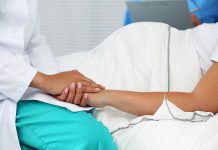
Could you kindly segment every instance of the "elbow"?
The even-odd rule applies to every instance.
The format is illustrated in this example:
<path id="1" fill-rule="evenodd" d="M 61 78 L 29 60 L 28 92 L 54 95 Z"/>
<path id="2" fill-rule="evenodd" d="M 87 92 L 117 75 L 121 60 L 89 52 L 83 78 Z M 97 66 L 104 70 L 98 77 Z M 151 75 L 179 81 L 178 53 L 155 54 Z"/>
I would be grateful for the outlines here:
<path id="1" fill-rule="evenodd" d="M 210 95 L 207 95 L 204 93 L 201 94 L 193 92 L 192 94 L 191 92 L 192 98 L 193 96 L 193 101 L 195 108 L 196 111 L 198 111 L 211 112 L 215 114 L 218 113 L 218 98 L 214 98 Z"/>

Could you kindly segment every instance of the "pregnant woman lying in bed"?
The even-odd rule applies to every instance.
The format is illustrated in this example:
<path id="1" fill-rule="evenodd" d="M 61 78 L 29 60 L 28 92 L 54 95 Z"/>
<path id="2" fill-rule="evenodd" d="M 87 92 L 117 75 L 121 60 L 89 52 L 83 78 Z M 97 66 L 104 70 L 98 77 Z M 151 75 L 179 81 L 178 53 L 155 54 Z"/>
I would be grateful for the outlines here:
<path id="1" fill-rule="evenodd" d="M 99 93 L 93 94 L 88 94 L 87 103 L 92 106 L 97 107 L 111 106 L 128 113 L 133 114 L 138 116 L 145 115 L 151 115 L 155 113 L 163 102 L 164 96 L 166 96 L 168 100 L 183 110 L 189 112 L 197 111 L 197 110 L 216 113 L 218 112 L 218 23 L 216 24 L 205 24 L 195 28 L 191 32 L 191 36 L 194 41 L 195 45 L 194 49 L 195 49 L 198 56 L 200 67 L 202 71 L 203 75 L 193 90 L 188 92 L 137 92 L 114 90 L 106 90 Z M 191 30 L 187 30 L 188 31 L 178 31 L 178 34 L 185 33 Z M 185 45 L 188 44 L 183 41 L 180 42 Z M 120 59 L 126 56 L 120 56 L 119 60 Z M 129 72 L 132 72 L 131 68 L 129 68 Z M 116 74 L 113 79 L 116 80 Z M 186 60 L 184 57 L 183 64 Z M 183 73 L 178 76 L 182 77 Z M 172 38 L 175 35 L 171 35 Z M 142 57 L 137 59 L 143 59 Z M 123 34 L 122 32 L 118 34 Z M 103 51 L 102 49 L 98 51 Z M 137 25 L 134 26 L 137 28 Z"/>
<path id="2" fill-rule="evenodd" d="M 89 93 L 85 93 L 87 98 L 80 102 L 74 103 L 83 106 L 87 104 L 96 107 L 104 107 L 101 109 L 96 109 L 95 114 L 96 118 L 104 123 L 109 129 L 113 135 L 120 150 L 131 150 L 135 149 L 140 150 L 149 149 L 160 150 L 165 149 L 172 150 L 177 149 L 187 150 L 188 145 L 193 145 L 193 139 L 197 139 L 199 134 L 194 131 L 198 125 L 188 124 L 193 129 L 187 131 L 193 135 L 184 136 L 187 120 L 193 122 L 197 120 L 189 120 L 183 117 L 182 119 L 186 119 L 186 122 L 181 122 L 182 128 L 176 128 L 175 124 L 169 126 L 169 122 L 163 125 L 161 121 L 155 122 L 157 120 L 162 118 L 170 120 L 174 120 L 174 117 L 168 118 L 164 116 L 162 109 L 167 100 L 170 107 L 179 110 L 179 115 L 194 114 L 193 112 L 198 110 L 203 111 L 198 115 L 207 114 L 213 116 L 213 113 L 218 113 L 218 24 L 205 24 L 190 30 L 180 31 L 165 24 L 144 22 L 146 23 L 138 23 L 123 27 L 111 35 L 103 42 L 90 52 L 74 54 L 65 57 L 63 62 L 59 63 L 63 70 L 67 69 L 65 64 L 69 64 L 71 59 L 73 61 L 69 68 L 78 67 L 75 64 L 76 58 L 81 57 L 82 64 L 78 68 L 81 72 L 95 81 L 104 85 L 109 89 L 114 90 L 105 90 L 95 94 Z M 139 119 L 143 118 L 138 116 L 149 117 L 142 122 Z M 182 135 L 185 141 L 179 142 Z M 177 134 L 181 129 L 183 134 Z M 170 131 L 176 134 L 171 134 L 166 131 Z M 159 119 L 154 115 L 159 114 Z M 155 121 L 150 121 L 152 116 Z M 113 106 L 111 107 L 105 107 L 103 106 Z M 200 121 L 204 121 L 203 117 Z M 172 146 L 173 140 L 175 144 Z M 69 61 L 66 61 L 67 57 Z"/>
<path id="3" fill-rule="evenodd" d="M 204 146 L 206 150 L 212 150 L 216 149 L 211 142 L 211 140 L 217 141 L 217 139 L 208 136 L 209 132 L 201 133 L 207 126 L 199 126 L 205 123 L 192 123 L 199 120 L 193 117 L 199 112 L 198 116 L 205 115 L 212 115 L 218 112 L 218 24 L 204 24 L 193 29 L 180 31 L 164 24 L 154 23 L 138 23 L 120 29 L 110 36 L 101 44 L 92 51 L 87 59 L 88 66 L 83 73 L 112 90 L 107 90 L 94 94 L 88 93 L 86 101 L 89 105 L 102 108 L 95 111 L 95 115 L 98 120 L 103 122 L 110 130 L 120 150 L 143 150 L 147 149 L 160 150 L 164 149 L 173 150 L 194 150 L 193 145 L 197 146 L 196 150 Z M 210 140 L 200 140 L 196 143 L 196 139 L 200 139 L 207 136 Z M 169 115 L 165 114 L 168 106 L 170 106 Z M 203 116 L 199 121 L 205 121 Z M 152 118 L 160 121 L 150 121 Z M 186 115 L 192 114 L 192 116 L 185 117 Z M 167 101 L 169 105 L 164 105 Z M 111 106 L 115 108 L 107 107 L 103 106 Z M 180 109 L 179 113 L 175 112 Z M 209 143 L 206 147 L 206 143 Z"/>

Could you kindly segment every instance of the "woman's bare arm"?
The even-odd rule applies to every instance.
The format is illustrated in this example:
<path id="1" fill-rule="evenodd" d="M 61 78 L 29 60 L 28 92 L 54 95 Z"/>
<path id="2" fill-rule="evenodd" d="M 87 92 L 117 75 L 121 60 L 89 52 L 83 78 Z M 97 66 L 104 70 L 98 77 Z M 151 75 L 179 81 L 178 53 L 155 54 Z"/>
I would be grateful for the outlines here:
<path id="1" fill-rule="evenodd" d="M 164 95 L 166 95 L 169 101 L 173 102 L 177 106 L 185 111 L 194 111 L 198 110 L 211 112 L 216 113 L 218 112 L 218 63 L 215 62 L 209 70 L 202 78 L 197 85 L 195 89 L 191 93 L 171 92 L 149 92 L 141 93 L 137 92 L 121 91 L 112 91 L 114 90 L 103 91 L 98 94 L 89 94 L 88 101 L 89 105 L 96 106 L 96 107 L 111 106 L 123 111 L 136 115 L 140 116 L 141 115 L 147 115 L 154 114 L 163 102 Z"/>

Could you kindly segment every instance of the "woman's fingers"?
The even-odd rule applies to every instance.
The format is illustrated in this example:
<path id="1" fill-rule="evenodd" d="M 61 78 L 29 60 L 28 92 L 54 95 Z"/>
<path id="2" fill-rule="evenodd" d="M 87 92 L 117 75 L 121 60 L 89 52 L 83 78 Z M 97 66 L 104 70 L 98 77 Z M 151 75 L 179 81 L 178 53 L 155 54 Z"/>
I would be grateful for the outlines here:
<path id="1" fill-rule="evenodd" d="M 82 97 L 83 92 L 82 94 L 83 90 L 82 92 L 82 84 L 81 83 L 77 83 L 76 86 L 76 91 L 74 99 L 74 104 L 79 105 L 81 101 Z"/>
<path id="2" fill-rule="evenodd" d="M 75 83 L 71 83 L 70 86 L 70 88 L 68 89 L 70 89 L 68 93 L 68 95 L 66 101 L 68 103 L 74 103 L 74 99 L 76 91 L 76 84 Z"/>

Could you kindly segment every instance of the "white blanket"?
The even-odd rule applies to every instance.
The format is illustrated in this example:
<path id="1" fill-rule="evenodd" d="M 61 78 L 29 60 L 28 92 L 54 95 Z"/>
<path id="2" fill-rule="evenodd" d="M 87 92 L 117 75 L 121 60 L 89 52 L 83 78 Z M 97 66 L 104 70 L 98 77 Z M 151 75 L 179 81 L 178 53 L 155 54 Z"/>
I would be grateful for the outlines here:
<path id="1" fill-rule="evenodd" d="M 77 69 L 87 76 L 111 89 L 139 91 L 179 91 L 188 92 L 192 90 L 202 76 L 197 55 L 193 46 L 192 39 L 192 30 L 179 31 L 165 24 L 155 23 L 137 23 L 120 29 L 110 36 L 96 48 L 89 52 L 82 52 L 58 58 L 57 60 L 62 70 L 66 70 Z M 217 139 L 210 140 L 215 137 L 213 132 L 206 138 L 201 138 L 202 135 L 207 135 L 206 128 L 212 121 L 203 122 L 213 117 L 213 113 L 201 112 L 184 112 L 165 99 L 163 104 L 154 116 L 148 116 L 136 117 L 109 107 L 96 110 L 95 115 L 98 120 L 103 122 L 110 130 L 113 134 L 118 145 L 119 149 L 128 150 L 154 149 L 156 150 L 163 149 L 174 150 L 176 149 L 187 150 L 203 148 L 208 143 L 207 147 L 213 145 Z M 200 143 L 203 146 L 199 147 Z M 213 150 L 213 146 L 210 149 Z"/>

